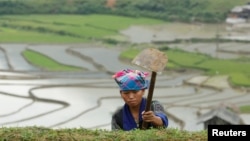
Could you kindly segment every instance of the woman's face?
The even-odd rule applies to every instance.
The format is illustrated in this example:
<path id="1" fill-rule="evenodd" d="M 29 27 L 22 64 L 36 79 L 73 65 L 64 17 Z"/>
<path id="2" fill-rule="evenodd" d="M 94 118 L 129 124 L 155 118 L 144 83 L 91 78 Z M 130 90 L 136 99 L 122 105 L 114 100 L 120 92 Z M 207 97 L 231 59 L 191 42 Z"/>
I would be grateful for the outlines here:
<path id="1" fill-rule="evenodd" d="M 130 106 L 128 107 L 135 107 L 140 105 L 142 98 L 144 94 L 144 91 L 146 90 L 129 90 L 127 91 L 120 91 L 121 96 L 125 102 L 126 103 Z"/>

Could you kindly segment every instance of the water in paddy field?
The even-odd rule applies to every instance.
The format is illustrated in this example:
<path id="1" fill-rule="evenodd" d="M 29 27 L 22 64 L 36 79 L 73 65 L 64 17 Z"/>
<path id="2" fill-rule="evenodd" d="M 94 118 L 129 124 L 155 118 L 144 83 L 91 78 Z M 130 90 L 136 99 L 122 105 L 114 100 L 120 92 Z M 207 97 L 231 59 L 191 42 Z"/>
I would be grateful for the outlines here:
<path id="1" fill-rule="evenodd" d="M 248 25 L 241 24 L 233 25 L 229 25 L 224 23 L 220 24 L 211 24 L 195 23 L 191 24 L 179 23 L 170 23 L 168 24 L 152 26 L 132 26 L 128 29 L 121 31 L 121 33 L 126 35 L 130 37 L 130 41 L 136 43 L 145 43 L 145 42 L 149 43 L 153 41 L 156 42 L 172 41 L 176 39 L 181 39 L 202 38 L 200 39 L 215 38 L 218 36 L 222 39 L 229 39 L 246 40 L 250 40 L 250 24 Z"/>

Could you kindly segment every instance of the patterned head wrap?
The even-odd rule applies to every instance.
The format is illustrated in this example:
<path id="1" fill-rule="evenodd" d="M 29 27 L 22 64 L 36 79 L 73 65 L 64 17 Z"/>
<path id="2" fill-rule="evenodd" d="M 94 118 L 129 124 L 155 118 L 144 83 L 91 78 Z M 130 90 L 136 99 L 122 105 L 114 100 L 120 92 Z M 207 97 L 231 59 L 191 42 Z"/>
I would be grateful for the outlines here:
<path id="1" fill-rule="evenodd" d="M 125 69 L 120 71 L 119 71 L 115 73 L 112 77 L 113 77 L 120 88 L 120 90 L 138 90 L 147 89 L 148 87 L 148 80 L 146 80 L 146 77 L 150 74 L 146 72 L 142 72 L 138 70 Z"/>

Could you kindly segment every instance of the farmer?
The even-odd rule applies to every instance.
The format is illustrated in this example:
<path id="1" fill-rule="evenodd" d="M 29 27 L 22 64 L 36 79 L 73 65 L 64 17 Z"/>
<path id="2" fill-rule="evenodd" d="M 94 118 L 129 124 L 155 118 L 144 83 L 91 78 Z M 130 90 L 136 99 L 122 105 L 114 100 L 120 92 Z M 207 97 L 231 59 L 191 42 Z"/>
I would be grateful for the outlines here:
<path id="1" fill-rule="evenodd" d="M 146 112 L 143 110 L 145 109 L 147 100 L 143 96 L 145 92 L 148 87 L 148 80 L 146 80 L 146 77 L 150 74 L 146 72 L 137 71 L 139 70 L 124 69 L 114 74 L 113 77 L 120 89 L 120 94 L 125 103 L 122 108 L 118 108 L 118 109 L 112 116 L 111 126 L 112 130 L 122 130 L 127 131 L 138 128 L 142 129 L 142 123 L 143 121 L 148 122 L 148 128 L 166 128 L 168 125 L 168 119 L 164 111 L 164 109 L 162 105 L 157 101 L 152 100 L 151 106 L 151 110 L 150 110 Z"/>

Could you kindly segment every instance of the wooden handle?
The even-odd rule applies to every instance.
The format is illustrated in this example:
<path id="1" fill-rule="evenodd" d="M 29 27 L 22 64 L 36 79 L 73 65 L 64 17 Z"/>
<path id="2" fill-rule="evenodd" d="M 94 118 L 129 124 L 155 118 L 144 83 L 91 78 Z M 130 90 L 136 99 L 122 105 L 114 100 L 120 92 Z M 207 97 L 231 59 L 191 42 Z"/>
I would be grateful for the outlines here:
<path id="1" fill-rule="evenodd" d="M 145 111 L 146 112 L 150 110 L 152 98 L 153 96 L 153 92 L 154 90 L 156 77 L 157 73 L 153 71 L 152 74 L 150 82 L 150 84 L 148 92 L 147 100 L 146 104 Z M 142 124 L 142 129 L 144 130 L 148 128 L 148 122 L 144 122 L 144 120 Z"/>

